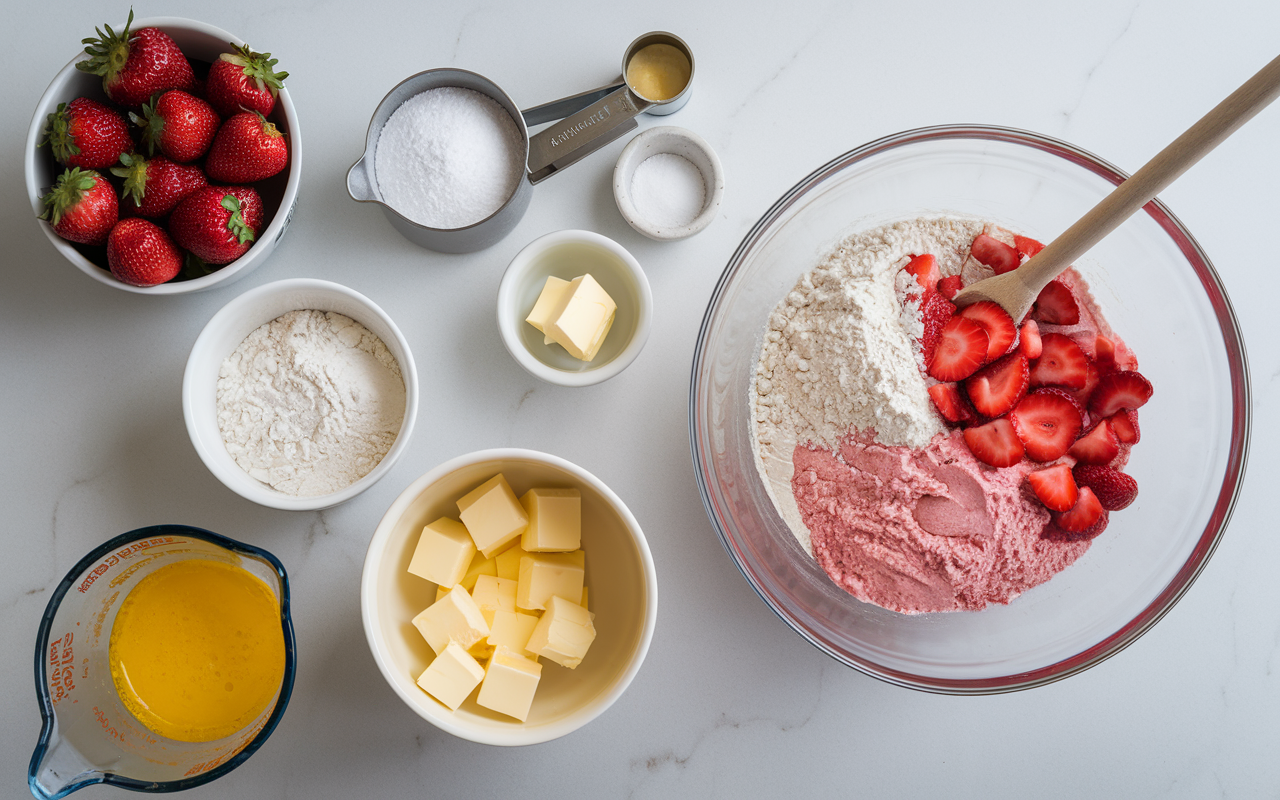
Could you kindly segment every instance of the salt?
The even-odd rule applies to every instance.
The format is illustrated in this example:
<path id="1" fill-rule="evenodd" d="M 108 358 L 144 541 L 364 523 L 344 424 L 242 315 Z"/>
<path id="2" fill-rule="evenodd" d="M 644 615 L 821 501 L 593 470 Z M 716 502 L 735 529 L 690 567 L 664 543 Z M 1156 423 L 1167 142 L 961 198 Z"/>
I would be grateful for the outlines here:
<path id="1" fill-rule="evenodd" d="M 647 158 L 637 166 L 631 182 L 630 193 L 637 212 L 642 218 L 657 226 L 670 228 L 688 226 L 701 212 L 706 200 L 706 188 L 701 171 L 687 159 L 674 153 L 660 153 Z"/>
<path id="2" fill-rule="evenodd" d="M 409 219 L 424 226 L 443 229 L 461 228 L 481 221 L 498 211 L 513 193 L 524 174 L 525 140 L 507 110 L 486 94 L 458 87 L 442 87 L 421 92 L 400 105 L 383 126 L 377 145 L 375 160 L 376 181 L 384 202 Z"/>

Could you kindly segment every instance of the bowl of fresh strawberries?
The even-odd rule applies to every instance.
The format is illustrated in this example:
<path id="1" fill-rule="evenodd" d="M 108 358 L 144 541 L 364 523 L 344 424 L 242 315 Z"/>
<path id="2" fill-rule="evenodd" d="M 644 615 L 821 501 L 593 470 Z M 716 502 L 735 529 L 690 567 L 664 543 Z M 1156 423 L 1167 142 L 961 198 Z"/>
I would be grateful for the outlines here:
<path id="1" fill-rule="evenodd" d="M 270 255 L 287 229 L 295 204 L 302 169 L 298 118 L 272 54 L 255 51 L 234 35 L 199 21 L 171 17 L 134 20 L 131 10 L 124 26 L 103 25 L 83 40 L 84 49 L 58 73 L 40 100 L 30 125 L 25 155 L 25 178 L 33 212 L 57 251 L 88 276 L 106 285 L 141 294 L 184 294 L 228 284 L 253 270 Z"/>

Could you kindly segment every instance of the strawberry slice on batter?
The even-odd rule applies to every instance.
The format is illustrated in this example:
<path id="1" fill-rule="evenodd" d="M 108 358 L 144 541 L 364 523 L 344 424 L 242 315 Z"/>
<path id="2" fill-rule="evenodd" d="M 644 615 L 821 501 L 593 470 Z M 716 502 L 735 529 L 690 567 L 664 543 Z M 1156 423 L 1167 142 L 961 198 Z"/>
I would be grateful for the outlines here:
<path id="1" fill-rule="evenodd" d="M 997 468 L 1012 466 L 1020 461 L 1024 454 L 1024 449 L 1009 420 L 1005 418 L 999 418 L 984 425 L 965 429 L 963 435 L 966 445 L 977 460 Z"/>
<path id="2" fill-rule="evenodd" d="M 1016 435 L 1023 445 L 1028 458 L 1034 461 L 1046 462 L 1055 460 L 1066 454 L 1082 429 L 1080 411 L 1074 401 L 1062 393 L 1054 391 L 1035 391 L 1023 398 L 1009 414 L 1009 419 Z"/>
<path id="3" fill-rule="evenodd" d="M 926 291 L 935 290 L 941 276 L 935 257 L 930 254 L 912 256 L 909 262 L 903 269 L 914 277 L 920 287 Z"/>
<path id="4" fill-rule="evenodd" d="M 1137 412 L 1132 410 L 1124 410 L 1107 418 L 1118 440 L 1124 444 L 1137 444 L 1140 440 L 1140 431 Z"/>
<path id="5" fill-rule="evenodd" d="M 986 355 L 986 361 L 992 361 L 1006 354 L 1014 345 L 1017 335 L 1017 328 L 1008 313 L 999 305 L 991 301 L 979 301 L 962 308 L 957 312 L 959 316 L 971 319 L 981 325 L 988 334 L 988 349 Z"/>
<path id="6" fill-rule="evenodd" d="M 1037 323 L 1033 320 L 1027 319 L 1022 325 L 1019 332 L 1019 349 L 1027 359 L 1038 359 L 1042 353 L 1042 341 Z"/>
<path id="7" fill-rule="evenodd" d="M 977 236 L 971 245 L 971 254 L 976 260 L 992 269 L 997 275 L 1009 272 L 1017 268 L 1021 262 L 1018 252 L 1012 247 L 984 233 Z"/>
<path id="8" fill-rule="evenodd" d="M 1027 480 L 1037 498 L 1051 511 L 1067 512 L 1076 505 L 1079 495 L 1079 490 L 1071 469 L 1065 464 L 1060 464 L 1027 474 Z"/>
<path id="9" fill-rule="evenodd" d="M 963 288 L 963 284 L 961 276 L 957 275 L 953 275 L 939 279 L 937 286 L 937 290 L 942 296 L 948 300 L 953 300 L 956 294 Z"/>
<path id="10" fill-rule="evenodd" d="M 966 424 L 977 420 L 976 414 L 955 383 L 940 383 L 929 387 L 928 391 L 933 402 L 940 415 L 949 423 L 956 425 Z"/>
<path id="11" fill-rule="evenodd" d="M 1029 384 L 1029 368 L 1027 359 L 1019 353 L 1014 352 L 981 369 L 965 381 L 965 390 L 975 409 L 986 417 L 991 418 L 1002 416 L 1010 411 L 1026 394 Z"/>
<path id="12" fill-rule="evenodd" d="M 1032 258 L 1042 250 L 1045 245 L 1038 241 L 1032 238 L 1019 235 L 1014 235 L 1014 247 L 1019 254 L 1028 258 Z"/>
<path id="13" fill-rule="evenodd" d="M 1153 394 L 1152 384 L 1137 371 L 1118 371 L 1102 376 L 1089 401 L 1089 411 L 1099 417 L 1109 417 L 1123 410 L 1136 410 L 1145 404 Z"/>
<path id="14" fill-rule="evenodd" d="M 1093 527 L 1107 513 L 1092 489 L 1086 486 L 1079 489 L 1079 497 L 1075 505 L 1068 511 L 1054 514 L 1053 521 L 1059 528 L 1070 533 L 1082 534 Z"/>
<path id="15" fill-rule="evenodd" d="M 1081 348 L 1070 338 L 1062 334 L 1048 333 L 1041 336 L 1042 353 L 1031 365 L 1030 380 L 1031 386 L 1060 386 L 1070 389 L 1080 389 L 1084 387 L 1088 376 L 1089 359 Z"/>
<path id="16" fill-rule="evenodd" d="M 1119 455 L 1120 443 L 1110 424 L 1104 419 L 1086 434 L 1071 444 L 1068 453 L 1080 463 L 1097 465 L 1108 464 Z"/>
<path id="17" fill-rule="evenodd" d="M 969 377 L 985 362 L 988 345 L 988 337 L 982 326 L 970 319 L 959 316 L 954 316 L 947 320 L 940 332 L 936 348 L 927 364 L 929 375 L 940 381 L 958 381 Z"/>
<path id="18" fill-rule="evenodd" d="M 1050 324 L 1073 325 L 1079 323 L 1079 307 L 1068 286 L 1057 279 L 1049 282 L 1037 297 L 1031 312 L 1033 318 L 1041 322 Z"/>

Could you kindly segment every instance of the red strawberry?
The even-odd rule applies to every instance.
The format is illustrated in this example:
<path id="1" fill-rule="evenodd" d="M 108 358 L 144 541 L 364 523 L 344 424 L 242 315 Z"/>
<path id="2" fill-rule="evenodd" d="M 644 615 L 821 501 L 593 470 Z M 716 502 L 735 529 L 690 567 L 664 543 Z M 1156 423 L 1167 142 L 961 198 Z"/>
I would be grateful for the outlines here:
<path id="1" fill-rule="evenodd" d="M 1024 446 L 1027 457 L 1035 461 L 1044 462 L 1052 461 L 1066 454 L 1082 428 L 1080 413 L 1074 401 L 1058 392 L 1048 391 L 1039 391 L 1029 394 L 1018 403 L 1008 416 L 1015 433 Z"/>
<path id="2" fill-rule="evenodd" d="M 1027 360 L 1020 353 L 1012 353 L 981 369 L 965 381 L 966 392 L 977 411 L 989 418 L 999 417 L 1007 413 L 1025 396 L 1029 383 L 1029 369 Z"/>
<path id="3" fill-rule="evenodd" d="M 180 203 L 171 216 L 169 226 L 172 234 L 179 244 L 209 264 L 226 264 L 240 257 L 250 248 L 262 226 L 263 218 L 263 205 L 257 193 L 253 188 L 208 186 L 195 192 Z"/>
<path id="4" fill-rule="evenodd" d="M 1103 374 L 1114 370 L 1116 365 L 1115 356 L 1115 344 L 1111 339 L 1098 333 L 1095 339 L 1095 359 L 1099 372 Z"/>
<path id="5" fill-rule="evenodd" d="M 1102 376 L 1089 402 L 1089 411 L 1098 417 L 1109 417 L 1123 409 L 1136 410 L 1145 404 L 1153 394 L 1153 387 L 1147 379 L 1136 371 L 1119 371 Z"/>
<path id="6" fill-rule="evenodd" d="M 954 316 L 947 320 L 940 333 L 936 349 L 928 363 L 928 373 L 939 381 L 956 381 L 969 377 L 985 362 L 989 339 L 984 329 L 977 323 L 965 317 Z"/>
<path id="7" fill-rule="evenodd" d="M 60 174 L 54 188 L 41 199 L 47 208 L 40 218 L 50 220 L 55 234 L 67 240 L 88 245 L 106 244 L 108 236 L 118 220 L 118 206 L 114 189 L 102 175 L 94 171 L 71 168 Z"/>
<path id="8" fill-rule="evenodd" d="M 1089 360 L 1087 364 L 1084 385 L 1079 389 L 1071 391 L 1073 398 L 1083 407 L 1087 408 L 1090 397 L 1100 378 L 1099 372 L 1092 360 Z"/>
<path id="9" fill-rule="evenodd" d="M 938 281 L 937 288 L 938 292 L 950 302 L 955 296 L 963 287 L 961 276 L 957 275 L 953 275 L 942 278 Z"/>
<path id="10" fill-rule="evenodd" d="M 1030 381 L 1032 386 L 1062 386 L 1071 389 L 1079 389 L 1083 387 L 1087 379 L 1089 360 L 1080 347 L 1070 338 L 1061 334 L 1049 333 L 1041 336 L 1042 349 L 1041 356 L 1031 364 Z"/>
<path id="11" fill-rule="evenodd" d="M 996 274 L 1001 274 L 1014 270 L 1020 265 L 1021 261 L 1017 251 L 1000 241 L 986 234 L 978 234 L 971 245 L 971 255 L 981 263 L 993 269 Z"/>
<path id="12" fill-rule="evenodd" d="M 1027 474 L 1027 480 L 1037 498 L 1048 508 L 1053 511 L 1063 512 L 1068 511 L 1077 504 L 1079 493 L 1077 483 L 1069 466 L 1060 464 Z"/>
<path id="13" fill-rule="evenodd" d="M 1041 538 L 1052 541 L 1061 542 L 1075 542 L 1092 540 L 1105 531 L 1109 523 L 1109 512 L 1104 509 L 1092 525 L 1079 532 L 1069 532 L 1064 530 L 1051 520 L 1042 531 Z"/>
<path id="14" fill-rule="evenodd" d="M 171 213 L 181 200 L 209 183 L 197 165 L 177 164 L 161 155 L 148 160 L 140 156 L 125 154 L 121 159 L 123 166 L 112 169 L 112 173 L 124 179 L 123 191 L 121 204 L 126 214 L 155 219 Z"/>
<path id="15" fill-rule="evenodd" d="M 193 85 L 194 75 L 190 64 L 171 37 L 156 28 L 144 28 L 130 33 L 133 16 L 132 8 L 124 29 L 118 36 L 108 24 L 95 31 L 99 35 L 82 40 L 89 58 L 76 63 L 76 69 L 103 77 L 103 88 L 110 100 L 127 107 L 138 107 L 157 92 L 172 88 L 189 89 Z"/>
<path id="16" fill-rule="evenodd" d="M 214 108 L 225 118 L 247 110 L 269 115 L 274 107 L 279 90 L 288 76 L 287 72 L 273 72 L 278 59 L 272 59 L 270 53 L 255 53 L 246 46 L 234 46 L 236 53 L 223 53 L 211 66 L 206 87 L 206 96 Z"/>
<path id="17" fill-rule="evenodd" d="M 963 436 L 967 446 L 976 459 L 991 466 L 999 468 L 1011 466 L 1019 462 L 1023 457 L 1024 449 L 1007 418 L 1000 418 L 981 426 L 964 429 Z"/>
<path id="18" fill-rule="evenodd" d="M 157 147 L 164 156 L 175 162 L 186 163 L 198 159 L 207 152 L 213 141 L 220 124 L 220 118 L 208 103 L 184 91 L 175 89 L 163 93 L 154 102 L 142 105 L 143 116 L 131 112 L 130 117 L 135 124 L 141 126 L 143 139 L 147 144 L 149 154 L 154 155 Z"/>
<path id="19" fill-rule="evenodd" d="M 250 183 L 270 177 L 284 169 L 288 159 L 288 151 L 284 136 L 276 127 L 257 112 L 246 112 L 229 117 L 219 129 L 206 159 L 205 168 L 207 175 L 213 180 L 228 183 Z"/>
<path id="20" fill-rule="evenodd" d="M 1068 453 L 1080 463 L 1097 465 L 1108 464 L 1118 456 L 1120 448 L 1120 443 L 1113 430 L 1106 420 L 1101 420 L 1094 428 L 1071 444 Z"/>
<path id="21" fill-rule="evenodd" d="M 1079 308 L 1069 288 L 1059 280 L 1053 280 L 1048 283 L 1038 296 L 1033 306 L 1032 316 L 1041 322 L 1050 324 L 1073 325 L 1079 323 Z"/>
<path id="22" fill-rule="evenodd" d="M 1109 511 L 1116 511 L 1124 509 L 1132 503 L 1138 494 L 1137 482 L 1130 476 L 1107 466 L 1080 464 L 1073 469 L 1075 481 L 1081 486 L 1088 486 L 1098 498 L 1103 508 Z"/>
<path id="23" fill-rule="evenodd" d="M 991 361 L 1004 355 L 1013 347 L 1016 337 L 1017 329 L 1011 317 L 1002 307 L 991 301 L 979 301 L 962 308 L 956 313 L 960 316 L 972 319 L 983 327 L 988 335 L 988 348 L 985 360 Z"/>
<path id="24" fill-rule="evenodd" d="M 1037 323 L 1033 320 L 1028 319 L 1021 325 L 1019 340 L 1019 349 L 1027 359 L 1038 359 L 1042 354 L 1042 342 Z"/>
<path id="25" fill-rule="evenodd" d="M 1123 410 L 1107 418 L 1118 440 L 1124 444 L 1137 444 L 1140 440 L 1140 431 L 1137 412 L 1132 410 Z"/>
<path id="26" fill-rule="evenodd" d="M 921 341 L 923 358 L 926 365 L 932 361 L 943 328 L 947 322 L 955 313 L 955 306 L 935 291 L 926 290 L 921 301 L 921 314 L 923 329 Z"/>
<path id="27" fill-rule="evenodd" d="M 161 284 L 177 276 L 183 265 L 183 253 L 166 232 L 151 221 L 140 218 L 131 218 L 120 221 L 111 232 L 107 242 L 107 256 L 112 274 L 121 281 L 130 285 L 146 287 Z"/>
<path id="28" fill-rule="evenodd" d="M 1033 257 L 1041 251 L 1045 245 L 1038 241 L 1032 238 L 1019 235 L 1014 235 L 1014 245 L 1017 252 L 1028 259 Z"/>
<path id="29" fill-rule="evenodd" d="M 89 169 L 104 169 L 117 163 L 120 155 L 133 150 L 133 142 L 124 117 L 112 108 L 88 98 L 80 97 L 67 104 L 59 104 L 56 111 L 48 115 L 39 145 L 49 144 L 56 161 L 65 166 Z"/>
<path id="30" fill-rule="evenodd" d="M 975 421 L 976 417 L 968 402 L 959 391 L 957 385 L 953 383 L 940 383 L 929 387 L 928 391 L 933 402 L 939 413 L 949 424 L 963 424 Z"/>
<path id="31" fill-rule="evenodd" d="M 1106 513 L 1101 503 L 1092 490 L 1088 486 L 1079 488 L 1079 497 L 1075 505 L 1068 511 L 1053 514 L 1053 521 L 1059 528 L 1070 533 L 1083 533 L 1097 523 L 1102 516 Z"/>

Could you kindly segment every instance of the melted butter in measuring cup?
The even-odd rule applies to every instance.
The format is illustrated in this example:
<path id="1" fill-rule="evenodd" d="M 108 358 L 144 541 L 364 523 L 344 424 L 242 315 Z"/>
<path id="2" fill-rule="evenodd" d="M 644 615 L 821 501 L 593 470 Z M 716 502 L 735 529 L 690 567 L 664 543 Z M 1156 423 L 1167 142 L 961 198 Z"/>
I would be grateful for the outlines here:
<path id="1" fill-rule="evenodd" d="M 625 78 L 627 83 L 636 94 L 651 101 L 664 102 L 676 97 L 688 85 L 692 72 L 692 65 L 685 53 L 673 45 L 664 43 L 655 43 L 644 46 L 632 55 L 627 64 Z"/>

